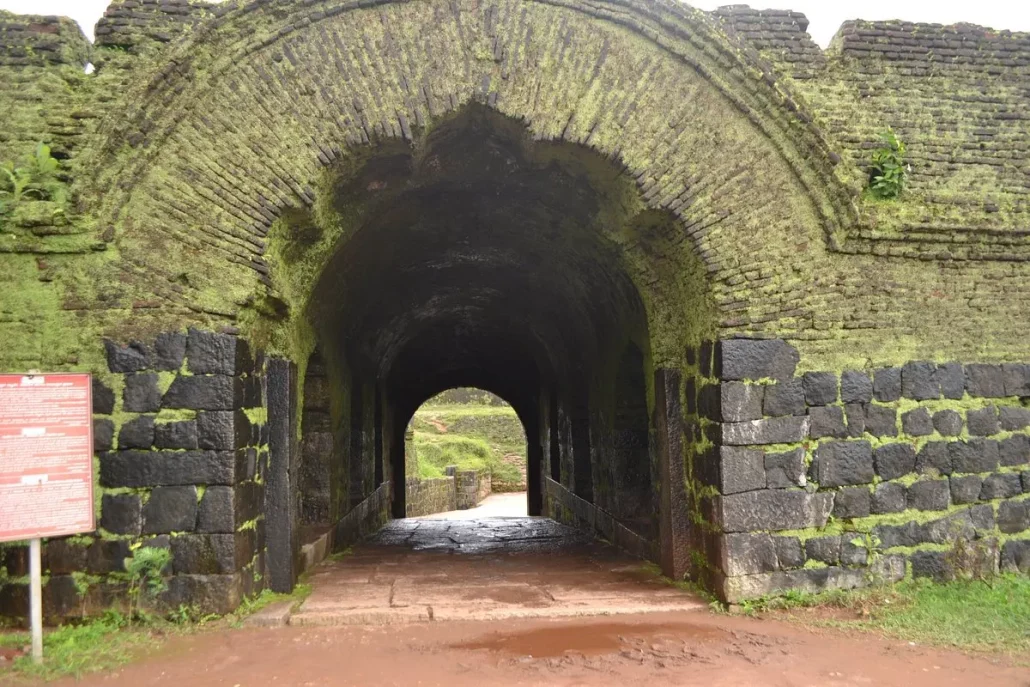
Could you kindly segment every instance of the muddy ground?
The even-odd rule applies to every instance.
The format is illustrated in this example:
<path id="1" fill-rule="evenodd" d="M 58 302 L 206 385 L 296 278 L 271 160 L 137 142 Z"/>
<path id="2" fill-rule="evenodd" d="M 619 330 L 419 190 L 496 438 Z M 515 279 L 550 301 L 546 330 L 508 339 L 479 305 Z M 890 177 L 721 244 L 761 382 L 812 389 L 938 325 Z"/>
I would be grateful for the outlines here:
<path id="1" fill-rule="evenodd" d="M 993 687 L 1030 687 L 1030 669 L 1001 658 L 972 656 L 864 635 L 808 629 L 794 623 L 710 614 L 706 611 L 683 611 L 607 618 L 548 619 L 428 623 L 374 627 L 288 627 L 272 629 L 221 630 L 173 639 L 153 654 L 115 673 L 53 683 L 69 687 L 197 687 L 318 686 L 547 685 L 551 686 L 596 685 L 820 686 L 867 685 L 922 687 L 989 685 Z"/>

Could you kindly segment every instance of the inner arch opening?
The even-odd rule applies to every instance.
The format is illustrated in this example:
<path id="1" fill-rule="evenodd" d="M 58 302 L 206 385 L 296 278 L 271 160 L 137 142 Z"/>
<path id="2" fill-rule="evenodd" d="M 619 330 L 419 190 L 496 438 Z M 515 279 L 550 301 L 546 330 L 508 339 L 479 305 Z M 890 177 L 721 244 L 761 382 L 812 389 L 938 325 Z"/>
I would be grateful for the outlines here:
<path id="1" fill-rule="evenodd" d="M 522 124 L 475 104 L 437 124 L 412 144 L 396 141 L 374 145 L 363 158 L 333 171 L 325 201 L 315 210 L 286 217 L 291 241 L 282 252 L 283 261 L 296 267 L 320 264 L 306 311 L 324 370 L 335 455 L 328 517 L 339 517 L 385 480 L 391 481 L 393 517 L 405 515 L 405 431 L 415 411 L 430 397 L 454 387 L 477 387 L 509 400 L 526 430 L 528 509 L 531 515 L 547 514 L 548 479 L 647 538 L 655 536 L 657 512 L 653 502 L 654 457 L 650 446 L 653 364 L 644 286 L 658 278 L 632 259 L 642 237 L 655 225 L 668 232 L 669 218 L 644 208 L 632 179 L 609 160 L 580 146 L 531 140 Z"/>

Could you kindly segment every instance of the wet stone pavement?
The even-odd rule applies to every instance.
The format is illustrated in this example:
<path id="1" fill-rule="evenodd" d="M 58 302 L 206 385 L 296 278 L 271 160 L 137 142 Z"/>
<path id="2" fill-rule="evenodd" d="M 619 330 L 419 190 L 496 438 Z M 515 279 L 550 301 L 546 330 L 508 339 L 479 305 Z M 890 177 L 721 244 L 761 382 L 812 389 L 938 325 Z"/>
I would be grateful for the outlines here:
<path id="1" fill-rule="evenodd" d="M 644 564 L 576 530 L 544 518 L 510 517 L 460 520 L 409 519 L 392 521 L 371 539 L 354 547 L 351 554 L 318 566 L 311 577 L 313 592 L 288 620 L 291 625 L 372 625 L 450 620 L 498 620 L 508 618 L 554 618 L 700 609 L 705 605 L 698 597 L 666 585 L 644 569 Z"/>

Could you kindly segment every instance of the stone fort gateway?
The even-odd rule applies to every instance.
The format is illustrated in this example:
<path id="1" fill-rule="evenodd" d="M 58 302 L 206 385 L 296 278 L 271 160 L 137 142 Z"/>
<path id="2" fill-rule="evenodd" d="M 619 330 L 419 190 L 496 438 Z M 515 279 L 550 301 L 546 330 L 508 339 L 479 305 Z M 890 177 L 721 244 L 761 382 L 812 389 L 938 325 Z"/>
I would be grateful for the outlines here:
<path id="1" fill-rule="evenodd" d="M 1030 558 L 1030 35 L 974 26 L 848 21 L 825 51 L 811 42 L 803 14 L 732 6 L 706 12 L 663 0 L 252 0 L 209 4 L 188 0 L 117 0 L 105 11 L 92 45 L 70 19 L 0 13 L 0 203 L 0 370 L 93 373 L 97 531 L 44 544 L 45 608 L 52 618 L 80 612 L 74 572 L 98 576 L 91 603 L 99 608 L 118 599 L 123 562 L 135 544 L 171 548 L 167 602 L 226 612 L 265 588 L 288 592 L 304 567 L 303 547 L 311 531 L 329 531 L 338 551 L 406 512 L 405 431 L 415 410 L 433 394 L 462 385 L 486 389 L 511 402 L 528 435 L 528 511 L 588 530 L 731 602 L 783 591 L 848 588 L 909 577 L 949 578 L 967 568 L 1028 572 Z M 0 615 L 26 615 L 25 548 L 9 544 L 0 555 L 11 581 L 0 590 Z"/>

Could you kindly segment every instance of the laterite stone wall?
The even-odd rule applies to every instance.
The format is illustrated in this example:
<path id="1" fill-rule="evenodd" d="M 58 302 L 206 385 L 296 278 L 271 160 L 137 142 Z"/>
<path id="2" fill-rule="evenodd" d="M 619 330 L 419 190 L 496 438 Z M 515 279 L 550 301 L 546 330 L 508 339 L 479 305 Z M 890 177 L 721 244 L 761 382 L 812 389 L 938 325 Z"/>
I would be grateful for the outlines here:
<path id="1" fill-rule="evenodd" d="M 862 586 L 874 580 L 895 581 L 907 575 L 945 580 L 964 575 L 1030 571 L 1030 409 L 1022 404 L 1030 395 L 1030 365 L 911 361 L 897 367 L 797 373 L 798 352 L 784 340 L 730 340 L 713 347 L 712 375 L 720 381 L 697 392 L 704 446 L 697 456 L 697 479 L 708 495 L 701 499 L 714 539 L 714 579 L 727 600 L 734 601 L 795 588 L 814 590 Z"/>

